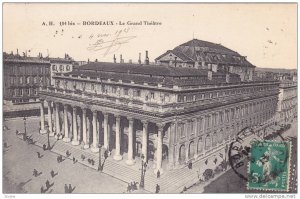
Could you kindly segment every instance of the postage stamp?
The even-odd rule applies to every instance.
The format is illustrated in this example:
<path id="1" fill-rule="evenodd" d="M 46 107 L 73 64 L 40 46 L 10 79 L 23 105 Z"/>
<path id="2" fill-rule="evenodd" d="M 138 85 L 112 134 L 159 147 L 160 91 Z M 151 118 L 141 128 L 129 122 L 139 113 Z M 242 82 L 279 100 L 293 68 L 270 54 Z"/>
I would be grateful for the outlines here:
<path id="1" fill-rule="evenodd" d="M 290 142 L 266 141 L 256 141 L 251 144 L 251 156 L 248 167 L 248 189 L 280 191 L 289 191 L 289 170 L 290 150 L 291 146 Z"/>

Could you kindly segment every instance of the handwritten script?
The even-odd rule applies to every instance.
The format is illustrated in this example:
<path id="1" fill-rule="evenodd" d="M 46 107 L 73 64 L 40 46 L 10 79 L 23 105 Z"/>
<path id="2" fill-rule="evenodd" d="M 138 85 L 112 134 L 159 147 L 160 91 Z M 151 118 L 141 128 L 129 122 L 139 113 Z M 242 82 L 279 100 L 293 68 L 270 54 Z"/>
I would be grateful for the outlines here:
<path id="1" fill-rule="evenodd" d="M 98 34 L 97 39 L 95 42 L 89 44 L 89 45 L 86 50 L 93 51 L 103 52 L 103 57 L 104 57 L 109 54 L 111 54 L 119 50 L 123 44 L 129 43 L 132 39 L 136 38 L 136 36 L 127 36 L 127 34 L 129 31 L 129 29 L 122 29 L 124 30 L 119 30 L 114 33 L 116 34 L 105 34 L 107 33 Z M 93 34 L 88 38 L 91 40 L 94 38 Z M 99 40 L 99 35 L 101 35 L 100 38 Z"/>

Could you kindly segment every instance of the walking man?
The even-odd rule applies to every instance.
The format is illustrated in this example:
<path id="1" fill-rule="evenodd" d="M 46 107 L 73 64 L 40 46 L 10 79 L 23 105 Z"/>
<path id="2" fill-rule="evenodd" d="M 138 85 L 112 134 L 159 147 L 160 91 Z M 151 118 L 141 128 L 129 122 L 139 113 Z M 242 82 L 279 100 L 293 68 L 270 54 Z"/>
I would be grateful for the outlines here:
<path id="1" fill-rule="evenodd" d="M 67 184 L 65 184 L 64 187 L 65 193 L 69 193 L 69 190 Z"/>
<path id="2" fill-rule="evenodd" d="M 156 186 L 156 192 L 154 193 L 159 193 L 160 189 L 160 187 L 157 183 Z"/>

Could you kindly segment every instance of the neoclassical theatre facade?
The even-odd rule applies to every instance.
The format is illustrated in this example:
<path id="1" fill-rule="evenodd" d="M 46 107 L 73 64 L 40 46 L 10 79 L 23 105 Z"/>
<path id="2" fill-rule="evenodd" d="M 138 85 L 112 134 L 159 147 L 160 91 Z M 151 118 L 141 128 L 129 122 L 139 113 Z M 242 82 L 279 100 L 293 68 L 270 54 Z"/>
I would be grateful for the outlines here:
<path id="1" fill-rule="evenodd" d="M 236 134 L 240 130 L 245 127 L 256 126 L 263 123 L 272 117 L 276 111 L 279 91 L 278 82 L 263 81 L 259 82 L 252 81 L 244 82 L 240 81 L 239 75 L 231 73 L 214 72 L 208 69 L 178 68 L 167 66 L 138 64 L 93 62 L 77 68 L 68 73 L 56 73 L 53 77 L 55 85 L 41 88 L 39 93 L 41 102 L 41 134 L 46 131 L 45 125 L 47 121 L 51 136 L 58 135 L 64 141 L 74 145 L 82 145 L 83 150 L 90 150 L 96 153 L 99 152 L 99 146 L 109 151 L 115 161 L 125 161 L 129 165 L 135 164 L 135 160 L 143 155 L 146 161 L 153 165 L 154 172 L 160 171 L 160 173 L 175 168 L 179 168 L 191 161 L 196 161 L 223 148 Z M 48 106 L 48 116 L 46 122 L 43 107 L 46 102 Z"/>

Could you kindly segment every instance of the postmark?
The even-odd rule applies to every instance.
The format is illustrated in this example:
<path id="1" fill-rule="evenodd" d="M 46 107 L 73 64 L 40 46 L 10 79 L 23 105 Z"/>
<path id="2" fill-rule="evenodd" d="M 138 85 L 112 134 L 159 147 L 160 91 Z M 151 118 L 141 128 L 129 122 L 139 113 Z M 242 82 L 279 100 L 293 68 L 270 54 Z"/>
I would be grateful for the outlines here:
<path id="1" fill-rule="evenodd" d="M 248 169 L 248 183 L 247 188 L 250 189 L 261 190 L 284 191 L 289 191 L 289 165 L 290 153 L 291 149 L 290 142 L 266 141 L 255 141 L 251 143 L 250 159 Z"/>

